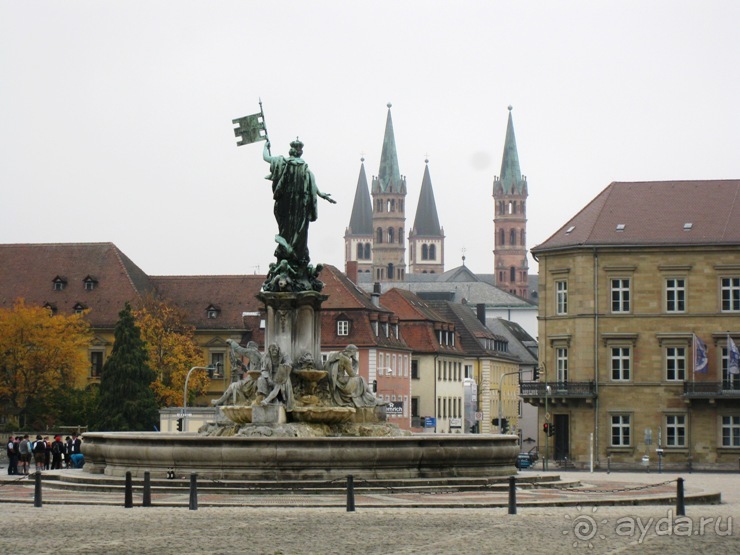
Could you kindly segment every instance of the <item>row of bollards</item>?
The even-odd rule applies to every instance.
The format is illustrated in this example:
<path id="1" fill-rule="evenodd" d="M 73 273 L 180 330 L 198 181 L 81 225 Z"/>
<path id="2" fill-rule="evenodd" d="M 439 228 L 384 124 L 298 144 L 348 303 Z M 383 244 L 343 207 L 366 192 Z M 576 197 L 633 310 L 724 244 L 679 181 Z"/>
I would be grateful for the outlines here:
<path id="1" fill-rule="evenodd" d="M 516 476 L 510 476 L 508 491 L 508 515 L 517 515 L 516 486 Z M 676 516 L 685 516 L 684 478 L 677 478 L 676 511 Z M 346 512 L 355 512 L 354 480 L 353 475 L 348 475 L 346 483 Z M 124 508 L 133 508 L 133 492 L 132 475 L 129 470 L 125 475 Z M 189 500 L 189 510 L 198 510 L 197 489 L 197 473 L 191 473 L 190 477 Z M 147 507 L 152 506 L 151 495 L 151 483 L 150 474 L 147 470 L 144 475 L 142 506 Z M 35 481 L 34 488 L 34 507 L 42 507 L 41 472 L 36 472 L 34 476 Z"/>

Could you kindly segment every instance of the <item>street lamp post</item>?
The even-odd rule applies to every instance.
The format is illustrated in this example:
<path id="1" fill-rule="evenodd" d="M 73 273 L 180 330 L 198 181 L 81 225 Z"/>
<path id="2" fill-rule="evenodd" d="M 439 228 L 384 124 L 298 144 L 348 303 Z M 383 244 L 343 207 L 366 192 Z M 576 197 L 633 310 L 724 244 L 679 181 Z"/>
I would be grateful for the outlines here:
<path id="1" fill-rule="evenodd" d="M 213 370 L 213 367 L 207 367 L 195 366 L 190 369 L 186 377 L 184 388 L 183 407 L 183 431 L 187 430 L 187 401 L 188 383 L 191 373 L 195 370 L 207 370 L 205 371 Z"/>
<path id="2" fill-rule="evenodd" d="M 549 425 L 549 410 L 548 403 L 549 395 L 551 391 L 550 385 L 545 382 L 545 422 L 548 423 L 548 428 L 545 434 L 545 452 L 543 461 L 544 471 L 548 471 L 549 440 Z M 547 376 L 545 379 L 547 380 Z"/>

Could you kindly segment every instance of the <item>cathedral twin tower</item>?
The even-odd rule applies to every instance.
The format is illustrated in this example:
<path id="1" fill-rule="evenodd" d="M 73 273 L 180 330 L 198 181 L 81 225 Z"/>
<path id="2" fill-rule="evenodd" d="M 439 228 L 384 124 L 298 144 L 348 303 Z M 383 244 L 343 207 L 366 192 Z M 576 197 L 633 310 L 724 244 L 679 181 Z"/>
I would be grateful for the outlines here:
<path id="1" fill-rule="evenodd" d="M 359 276 L 367 275 L 362 281 L 388 282 L 403 281 L 406 276 L 405 198 L 407 193 L 406 178 L 400 174 L 389 102 L 379 172 L 372 179 L 372 200 L 362 158 L 350 222 L 345 233 L 345 263 L 356 262 Z M 507 292 L 528 298 L 528 270 L 526 240 L 526 208 L 527 188 L 526 177 L 521 175 L 510 107 L 500 178 L 494 177 L 493 195 L 495 207 L 494 227 L 495 239 L 494 260 L 496 284 Z M 444 272 L 444 229 L 440 226 L 427 159 L 414 223 L 408 234 L 409 257 L 408 272 L 412 274 L 440 274 Z"/>

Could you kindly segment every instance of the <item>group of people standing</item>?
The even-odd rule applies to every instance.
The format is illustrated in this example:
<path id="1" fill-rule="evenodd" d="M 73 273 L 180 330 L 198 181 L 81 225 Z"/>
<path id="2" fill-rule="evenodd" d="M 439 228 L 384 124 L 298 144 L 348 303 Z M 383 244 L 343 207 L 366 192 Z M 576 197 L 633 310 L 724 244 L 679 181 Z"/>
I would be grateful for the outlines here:
<path id="1" fill-rule="evenodd" d="M 29 475 L 31 468 L 31 463 L 34 463 L 36 471 L 77 467 L 81 467 L 81 438 L 76 434 L 68 436 L 63 442 L 60 435 L 56 435 L 52 441 L 46 436 L 37 435 L 35 440 L 31 440 L 28 434 L 22 436 L 9 436 L 6 446 L 7 454 L 9 460 L 8 475 Z"/>

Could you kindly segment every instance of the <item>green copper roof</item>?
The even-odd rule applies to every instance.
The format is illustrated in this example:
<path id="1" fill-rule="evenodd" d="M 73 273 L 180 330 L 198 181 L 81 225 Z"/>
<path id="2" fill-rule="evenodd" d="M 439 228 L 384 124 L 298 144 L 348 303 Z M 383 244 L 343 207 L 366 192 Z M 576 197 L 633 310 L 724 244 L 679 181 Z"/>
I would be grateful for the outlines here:
<path id="1" fill-rule="evenodd" d="M 358 179 L 349 227 L 352 235 L 373 235 L 372 214 L 372 205 L 368 187 L 364 165 L 364 159 L 363 157 Z"/>
<path id="2" fill-rule="evenodd" d="M 406 194 L 405 178 L 401 178 L 399 167 L 394 134 L 390 108 L 392 105 L 388 103 L 388 110 L 379 170 L 377 178 L 373 178 L 373 193 L 395 193 Z"/>
<path id="3" fill-rule="evenodd" d="M 509 105 L 509 114 L 500 176 L 497 181 L 499 182 L 505 194 L 516 193 L 522 193 L 526 185 L 526 180 L 521 173 L 514 130 L 512 114 L 512 107 Z"/>
<path id="4" fill-rule="evenodd" d="M 434 194 L 429 171 L 428 161 L 427 159 L 424 174 L 418 204 L 413 228 L 417 235 L 426 236 L 441 236 L 441 232 Z"/>

